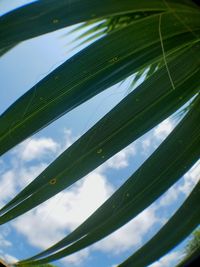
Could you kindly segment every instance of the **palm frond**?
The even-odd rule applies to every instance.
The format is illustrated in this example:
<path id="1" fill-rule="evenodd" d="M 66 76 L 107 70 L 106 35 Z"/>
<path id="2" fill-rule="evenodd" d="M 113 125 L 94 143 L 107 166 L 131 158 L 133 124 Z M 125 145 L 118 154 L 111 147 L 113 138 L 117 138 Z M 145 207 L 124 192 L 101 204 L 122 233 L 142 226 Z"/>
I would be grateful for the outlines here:
<path id="1" fill-rule="evenodd" d="M 90 98 L 127 77 L 162 58 L 163 60 L 163 52 L 161 48 L 159 31 L 154 28 L 159 26 L 160 14 L 156 14 L 145 18 L 138 21 L 99 40 L 68 60 L 32 88 L 13 104 L 1 115 L 0 122 L 1 126 L 0 133 L 0 155 L 1 155 L 17 144 L 47 125 L 57 118 L 73 109 Z M 197 12 L 191 15 L 187 10 L 178 14 L 182 19 L 187 21 L 187 25 L 194 29 L 195 35 L 180 22 L 177 19 L 172 12 L 167 12 L 163 15 L 162 40 L 165 44 L 165 54 L 171 53 L 195 42 L 196 42 L 200 23 L 200 18 Z M 174 30 L 174 24 L 176 24 L 176 28 Z M 141 29 L 149 29 L 146 31 Z"/>
<path id="2" fill-rule="evenodd" d="M 192 109 L 162 144 L 124 184 L 92 215 L 81 225 L 73 232 L 52 247 L 47 250 L 28 260 L 34 260 L 47 255 L 51 256 L 41 260 L 42 263 L 55 260 L 75 252 L 101 239 L 114 231 L 126 223 L 147 207 L 161 195 L 181 177 L 183 173 L 189 169 L 199 158 L 200 150 L 199 146 L 200 142 L 200 130 L 197 124 L 200 116 L 199 109 L 200 97 L 193 105 Z M 64 247 L 68 246 L 69 244 L 73 244 L 63 250 L 58 252 L 54 255 L 50 255 Z M 193 139 L 192 144 L 187 141 Z"/>
<path id="3" fill-rule="evenodd" d="M 145 79 L 115 107 L 65 151 L 26 187 L 0 210 L 0 224 L 3 224 L 27 212 L 77 181 L 178 110 L 187 103 L 191 103 L 184 112 L 184 117 L 168 137 L 144 163 L 98 210 L 73 232 L 51 247 L 35 256 L 16 264 L 22 266 L 41 264 L 66 256 L 90 245 L 116 230 L 141 212 L 152 203 L 189 170 L 200 157 L 200 129 L 199 125 L 200 115 L 200 10 L 191 0 L 142 0 L 138 1 L 126 0 L 84 0 L 70 1 L 41 0 L 22 7 L 0 17 L 0 55 L 18 43 L 77 23 L 83 22 L 73 30 L 85 31 L 78 38 L 85 38 L 84 42 L 96 40 L 87 47 L 65 62 L 28 91 L 7 109 L 0 117 L 0 156 L 53 121 L 109 87 L 131 77 L 131 87 L 132 89 L 140 78 Z M 199 223 L 199 183 L 177 212 L 152 239 L 123 263 L 118 266 L 123 267 L 134 266 L 142 267 L 151 263 L 169 251 L 186 237 Z"/>
<path id="4" fill-rule="evenodd" d="M 123 100 L 110 112 L 68 149 L 64 152 L 26 188 L 12 201 L 0 211 L 3 212 L 14 205 L 20 202 L 20 204 L 0 217 L 0 224 L 4 223 L 29 210 L 69 186 L 104 162 L 109 158 L 132 142 L 166 118 L 198 92 L 200 77 L 198 68 L 199 62 L 197 61 L 195 66 L 193 58 L 196 57 L 199 51 L 199 46 L 195 45 L 185 54 L 169 63 L 169 67 L 173 74 L 173 78 L 176 90 L 172 88 L 171 82 L 166 71 L 165 66 L 157 73 L 153 75 Z M 188 85 L 192 83 L 195 85 L 193 91 Z M 183 68 L 180 67 L 187 61 L 187 65 Z M 154 89 L 150 95 L 149 90 L 153 87 Z M 52 186 L 52 179 L 56 181 Z"/>
<path id="5" fill-rule="evenodd" d="M 152 263 L 158 259 L 169 251 L 182 241 L 199 225 L 200 221 L 199 217 L 200 209 L 198 204 L 200 200 L 200 196 L 199 192 L 200 188 L 200 182 L 199 182 L 188 198 L 179 209 L 157 234 L 147 243 L 140 249 L 130 257 L 126 261 L 119 265 L 119 267 L 128 267 L 134 265 L 135 267 L 146 266 Z M 193 209 L 194 206 L 197 209 Z"/>
<path id="6" fill-rule="evenodd" d="M 44 0 L 40 1 L 37 1 L 17 9 L 0 17 L 0 38 L 1 40 L 0 49 L 31 38 L 50 32 L 72 25 L 78 23 L 93 19 L 107 17 L 111 15 L 124 14 L 131 13 L 131 11 L 137 12 L 160 11 L 166 11 L 168 8 L 164 1 L 156 0 L 150 2 L 145 0 L 136 1 L 128 0 L 120 1 L 122 0 L 101 0 L 103 1 L 95 0 L 92 1 L 88 0 L 81 0 L 69 2 L 68 1 Z M 175 0 L 170 0 L 169 3 L 172 9 L 176 10 L 189 9 L 194 10 L 195 6 L 192 2 L 188 3 L 187 1 Z"/>

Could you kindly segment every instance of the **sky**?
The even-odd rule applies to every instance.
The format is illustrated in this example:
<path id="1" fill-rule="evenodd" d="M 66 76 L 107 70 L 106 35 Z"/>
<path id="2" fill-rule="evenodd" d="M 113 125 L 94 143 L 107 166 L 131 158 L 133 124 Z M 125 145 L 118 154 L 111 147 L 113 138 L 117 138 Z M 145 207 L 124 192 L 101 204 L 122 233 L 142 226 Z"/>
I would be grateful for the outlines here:
<path id="1" fill-rule="evenodd" d="M 172 116 L 130 145 L 69 188 L 63 191 L 41 205 L 7 224 L 0 227 L 0 258 L 4 258 L 10 262 L 29 257 L 58 241 L 75 228 L 91 214 L 140 166 L 173 129 L 177 123 L 177 117 Z M 73 110 L 30 138 L 26 140 L 2 156 L 0 160 L 0 207 L 5 204 L 40 173 L 61 153 L 75 141 L 105 114 L 129 93 L 128 81 L 121 85 L 117 84 Z M 113 267 L 124 260 L 155 234 L 184 201 L 198 180 L 199 164 L 197 164 L 159 199 L 126 225 L 106 238 L 79 252 L 56 262 L 56 266 L 75 266 L 84 267 L 88 266 L 105 267 Z M 78 33 L 68 34 L 69 28 L 29 40 L 20 44 L 0 58 L 0 78 L 1 82 L 0 97 L 0 114 L 6 110 L 13 102 L 45 76 L 79 50 L 81 47 L 71 50 L 76 44 L 72 42 L 76 37 Z M 173 267 L 183 255 L 184 242 L 158 261 L 151 265 L 151 267 Z M 7 1 L 3 0 L 0 4 L 0 15 L 19 5 L 29 1 Z"/>

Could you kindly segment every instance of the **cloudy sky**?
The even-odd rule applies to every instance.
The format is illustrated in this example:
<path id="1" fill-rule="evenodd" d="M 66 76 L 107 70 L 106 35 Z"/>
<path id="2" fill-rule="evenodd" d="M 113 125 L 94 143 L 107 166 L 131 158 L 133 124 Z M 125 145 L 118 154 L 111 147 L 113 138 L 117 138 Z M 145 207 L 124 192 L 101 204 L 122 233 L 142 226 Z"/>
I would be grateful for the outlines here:
<path id="1" fill-rule="evenodd" d="M 171 117 L 120 152 L 101 166 L 75 184 L 38 207 L 5 225 L 0 226 L 0 257 L 4 257 L 9 261 L 26 258 L 46 248 L 65 236 L 82 222 L 98 207 L 130 176 L 167 136 L 177 123 L 177 117 Z M 2 206 L 42 171 L 65 149 L 69 146 L 86 131 L 100 118 L 129 93 L 128 82 L 120 86 L 116 85 L 64 116 L 37 134 L 22 143 L 4 155 L 0 160 L 0 206 Z M 65 258 L 55 263 L 59 266 L 79 266 L 114 267 L 137 249 L 155 234 L 182 203 L 197 182 L 199 169 L 197 164 L 159 199 L 142 213 L 119 230 L 104 239 L 74 255 Z M 10 104 L 45 76 L 77 51 L 77 49 L 71 50 L 74 45 L 70 42 L 77 36 L 68 34 L 68 28 L 24 42 L 0 58 L 0 77 L 1 81 L 0 100 L 0 114 L 4 111 Z M 181 250 L 185 244 L 182 244 L 150 267 L 171 267 L 180 259 L 183 253 Z M 1 14 L 14 7 L 3 0 L 0 5 Z M 16 5 L 28 1 L 15 1 Z"/>

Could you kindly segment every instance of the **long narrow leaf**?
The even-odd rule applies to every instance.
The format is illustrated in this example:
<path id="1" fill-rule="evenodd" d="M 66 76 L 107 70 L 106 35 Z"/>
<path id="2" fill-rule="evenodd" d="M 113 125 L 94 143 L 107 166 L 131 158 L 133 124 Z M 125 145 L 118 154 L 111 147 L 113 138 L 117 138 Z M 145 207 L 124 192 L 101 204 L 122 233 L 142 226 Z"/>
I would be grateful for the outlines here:
<path id="1" fill-rule="evenodd" d="M 52 31 L 81 22 L 93 19 L 100 18 L 107 16 L 142 11 L 166 11 L 168 8 L 164 1 L 156 0 L 151 1 L 147 0 L 134 1 L 130 0 L 92 0 L 94 1 L 86 0 L 81 0 L 71 1 L 65 0 L 61 1 L 53 0 L 40 0 L 15 10 L 1 17 L 0 18 L 0 49 L 14 44 Z M 190 9 L 195 11 L 195 6 L 187 3 L 185 4 L 183 0 L 167 0 L 168 3 L 172 9 L 176 10 L 177 9 L 182 10 Z"/>
<path id="2" fill-rule="evenodd" d="M 100 40 L 71 58 L 42 80 L 26 93 L 1 115 L 0 120 L 0 155 L 4 153 L 17 144 L 51 122 L 80 104 L 114 84 L 122 80 L 145 66 L 153 61 L 154 62 L 163 56 L 159 31 L 158 27 L 160 18 L 158 14 L 139 21 Z M 189 42 L 195 41 L 197 37 L 193 32 L 191 33 L 171 12 L 162 15 L 162 37 L 165 47 L 165 52 L 184 46 Z M 200 16 L 194 14 L 191 16 L 188 12 L 178 14 L 184 16 L 183 21 L 188 18 L 187 25 L 194 30 L 200 28 Z M 180 34 L 186 32 L 185 36 Z M 143 31 L 144 27 L 147 31 Z"/>
<path id="3" fill-rule="evenodd" d="M 200 52 L 198 44 L 175 60 L 173 60 L 169 65 L 176 89 L 174 90 L 165 67 L 153 75 L 123 100 L 110 112 L 60 156 L 29 185 L 12 201 L 0 211 L 4 212 L 11 207 L 24 200 L 24 201 L 7 213 L 0 217 L 0 224 L 12 219 L 29 210 L 72 184 L 107 160 L 112 156 L 142 135 L 167 117 L 199 91 L 200 74 L 199 76 L 200 63 L 195 59 Z M 185 61 L 188 64 L 184 65 Z"/>
<path id="4" fill-rule="evenodd" d="M 152 263 L 157 260 L 168 252 L 176 246 L 182 241 L 199 225 L 200 221 L 200 204 L 199 206 L 200 200 L 200 183 L 199 181 L 195 188 L 191 194 L 188 198 L 175 214 L 167 223 L 153 238 L 134 254 L 123 263 L 118 266 L 121 267 L 127 267 L 132 266 L 137 267 L 146 266 Z"/>
<path id="5" fill-rule="evenodd" d="M 148 206 L 167 190 L 171 186 L 197 161 L 200 155 L 200 128 L 198 124 L 200 117 L 199 105 L 200 99 L 195 106 L 162 144 L 132 176 L 94 213 L 81 225 L 69 235 L 45 251 L 29 259 L 30 260 L 34 260 L 52 253 L 82 238 L 79 245 L 75 247 L 78 251 L 80 244 L 85 246 L 95 242 L 100 239 L 109 234 L 131 219 Z M 59 257 L 65 255 L 66 251 L 61 254 L 57 254 L 59 259 Z M 191 138 L 194 142 L 190 142 Z"/>

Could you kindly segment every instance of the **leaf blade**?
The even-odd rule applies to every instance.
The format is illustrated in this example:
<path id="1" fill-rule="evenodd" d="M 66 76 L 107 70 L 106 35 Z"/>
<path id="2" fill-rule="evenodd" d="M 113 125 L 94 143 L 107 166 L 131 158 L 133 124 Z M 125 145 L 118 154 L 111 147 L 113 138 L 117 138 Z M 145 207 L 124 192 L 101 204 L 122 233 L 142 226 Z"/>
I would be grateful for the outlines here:
<path id="1" fill-rule="evenodd" d="M 0 132 L 0 156 L 14 146 L 67 112 L 79 105 L 85 101 L 128 76 L 151 62 L 163 57 L 160 45 L 160 37 L 158 31 L 155 31 L 155 27 L 159 22 L 159 15 L 154 15 L 135 23 L 127 28 L 107 36 L 76 55 L 63 64 L 27 92 L 6 111 L 1 115 L 0 120 L 1 127 Z M 171 13 L 163 15 L 162 21 L 169 26 L 162 29 L 163 35 L 163 41 L 166 42 L 166 52 L 196 40 L 196 36 L 189 32 L 182 23 L 178 22 L 173 32 L 170 27 L 174 28 L 174 23 L 178 21 Z M 189 17 L 191 24 L 198 29 L 200 24 L 200 16 L 196 17 L 194 25 L 193 24 L 193 18 Z M 181 33 L 186 33 L 184 42 Z M 148 28 L 147 32 L 142 31 L 143 28 Z M 172 41 L 170 37 L 176 38 Z M 185 19 L 189 19 L 186 15 Z M 96 55 L 94 59 L 93 54 Z"/>
<path id="2" fill-rule="evenodd" d="M 200 221 L 199 216 L 200 209 L 198 204 L 200 200 L 200 196 L 199 192 L 200 188 L 200 183 L 199 181 L 195 188 L 190 195 L 176 213 L 172 217 L 167 223 L 153 238 L 134 254 L 127 260 L 123 263 L 118 266 L 121 267 L 126 267 L 130 266 L 134 261 L 134 266 L 138 267 L 141 266 L 150 264 L 161 257 L 167 252 L 173 248 L 177 245 L 189 235 L 198 225 Z M 153 251 L 151 248 L 158 248 Z M 173 231 L 175 227 L 177 231 Z M 148 254 L 144 253 L 147 252 Z M 193 208 L 196 207 L 196 209 Z M 143 255 L 143 257 L 140 256 Z"/>
<path id="3" fill-rule="evenodd" d="M 200 130 L 197 124 L 200 114 L 198 107 L 200 101 L 200 97 L 196 102 L 195 106 L 192 111 L 190 111 L 174 130 L 160 146 L 133 175 L 123 186 L 119 189 L 95 213 L 71 234 L 50 248 L 36 256 L 27 260 L 28 262 L 51 253 L 57 251 L 73 242 L 73 244 L 65 249 L 36 262 L 39 263 L 43 263 L 69 255 L 101 239 L 120 227 L 135 216 L 154 201 L 162 194 L 186 172 L 195 162 L 199 158 L 200 152 L 199 146 L 200 142 Z M 188 142 L 188 133 L 191 133 L 191 138 L 197 139 L 192 144 Z M 190 159 L 188 162 L 188 155 L 190 155 Z M 74 243 L 75 239 L 78 242 Z"/>
<path id="4" fill-rule="evenodd" d="M 0 217 L 0 224 L 15 217 L 32 207 L 43 201 L 63 189 L 69 186 L 92 170 L 100 165 L 113 155 L 143 134 L 172 113 L 186 101 L 190 99 L 195 93 L 199 92 L 199 82 L 200 76 L 198 71 L 189 78 L 187 76 L 192 74 L 199 64 L 198 60 L 194 65 L 194 54 L 196 58 L 200 48 L 197 46 L 190 49 L 190 53 L 185 53 L 178 59 L 174 59 L 169 66 L 173 74 L 174 82 L 177 86 L 177 90 L 172 90 L 170 81 L 164 66 L 158 73 L 153 75 L 122 101 L 109 113 L 76 142 L 53 163 L 44 171 L 9 204 L 1 210 L 1 213 L 15 203 L 25 200 L 10 212 Z M 51 180 L 56 178 L 56 183 L 52 187 Z M 177 67 L 182 66 L 186 59 L 187 64 L 182 68 Z M 153 87 L 154 89 L 150 94 L 146 93 Z M 193 83 L 193 90 L 188 86 Z M 187 80 L 184 82 L 184 75 Z"/>
<path id="5" fill-rule="evenodd" d="M 48 1 L 42 0 L 30 4 L 15 10 L 1 17 L 0 18 L 0 35 L 1 43 L 0 48 L 6 47 L 25 40 L 53 31 L 78 23 L 89 20 L 117 14 L 141 11 L 164 11 L 169 8 L 162 1 L 156 0 L 151 1 L 146 0 L 142 0 L 139 2 L 128 0 L 121 1 L 119 0 L 101 0 L 103 1 L 95 0 L 91 1 L 87 0 L 81 0 L 69 2 L 67 1 L 62 1 L 50 0 Z M 176 0 L 177 1 L 169 1 L 170 7 L 176 9 L 176 8 L 185 10 L 187 8 L 195 11 L 194 6 Z M 104 8 L 105 4 L 107 8 Z"/>

